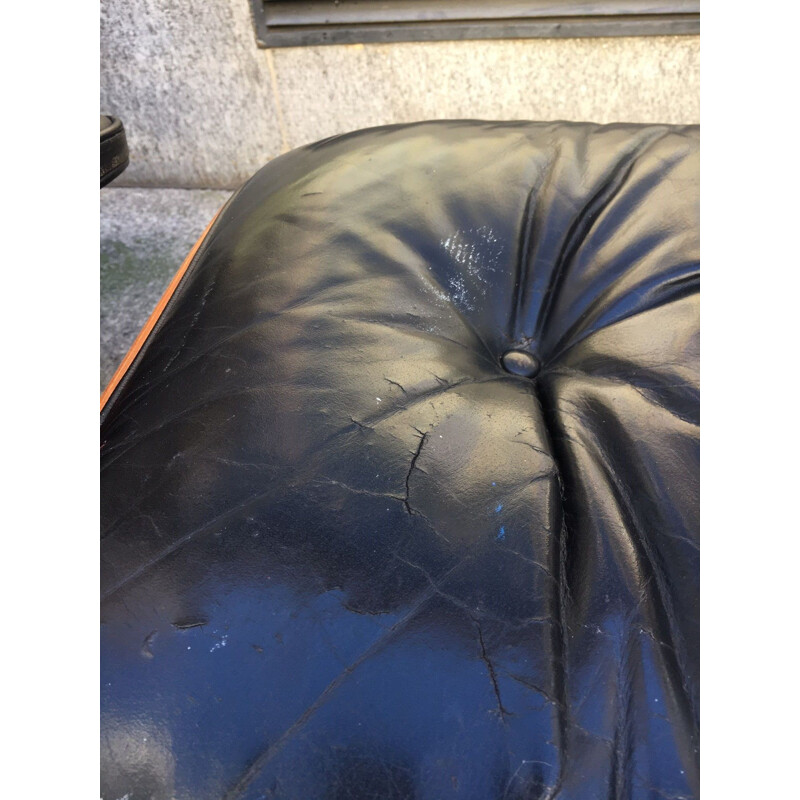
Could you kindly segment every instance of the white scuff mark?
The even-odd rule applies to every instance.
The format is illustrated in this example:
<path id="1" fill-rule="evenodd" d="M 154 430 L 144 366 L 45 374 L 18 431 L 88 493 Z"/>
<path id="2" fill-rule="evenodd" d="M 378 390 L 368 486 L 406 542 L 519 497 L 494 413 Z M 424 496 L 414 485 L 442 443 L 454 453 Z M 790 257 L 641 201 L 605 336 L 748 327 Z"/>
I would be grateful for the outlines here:
<path id="1" fill-rule="evenodd" d="M 452 299 L 458 306 L 465 310 L 474 310 L 471 297 L 467 290 L 465 281 L 463 275 L 451 275 L 448 281 L 450 287 Z"/>
<path id="2" fill-rule="evenodd" d="M 450 302 L 450 297 L 444 292 L 436 288 L 432 288 L 431 292 L 437 299 L 446 304 Z"/>
<path id="3" fill-rule="evenodd" d="M 221 639 L 217 642 L 216 642 L 208 652 L 213 653 L 214 651 L 226 646 L 228 637 L 227 633 L 221 637 Z"/>
<path id="4" fill-rule="evenodd" d="M 489 280 L 488 273 L 497 271 L 505 248 L 489 225 L 479 227 L 460 230 L 441 242 L 442 247 L 455 262 L 463 268 L 463 272 L 449 277 L 448 281 L 452 300 L 464 310 L 474 311 L 474 294 L 479 293 L 485 297 Z M 466 283 L 470 284 L 469 290 Z"/>
<path id="5" fill-rule="evenodd" d="M 480 226 L 482 227 L 459 230 L 442 242 L 442 246 L 457 263 L 465 267 L 470 275 L 483 283 L 489 283 L 485 272 L 495 272 L 500 264 L 500 259 L 505 249 L 490 226 Z"/>

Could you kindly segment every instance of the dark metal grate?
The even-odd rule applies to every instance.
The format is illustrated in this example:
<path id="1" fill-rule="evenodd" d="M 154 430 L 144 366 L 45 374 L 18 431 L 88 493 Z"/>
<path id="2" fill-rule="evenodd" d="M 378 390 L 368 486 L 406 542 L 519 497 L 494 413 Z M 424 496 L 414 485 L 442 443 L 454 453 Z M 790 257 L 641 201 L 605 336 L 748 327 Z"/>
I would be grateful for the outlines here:
<path id="1" fill-rule="evenodd" d="M 271 47 L 350 43 L 508 38 L 699 34 L 699 0 L 531 0 L 524 2 L 505 0 L 478 2 L 470 0 L 312 0 L 251 0 L 257 40 L 259 47 Z"/>

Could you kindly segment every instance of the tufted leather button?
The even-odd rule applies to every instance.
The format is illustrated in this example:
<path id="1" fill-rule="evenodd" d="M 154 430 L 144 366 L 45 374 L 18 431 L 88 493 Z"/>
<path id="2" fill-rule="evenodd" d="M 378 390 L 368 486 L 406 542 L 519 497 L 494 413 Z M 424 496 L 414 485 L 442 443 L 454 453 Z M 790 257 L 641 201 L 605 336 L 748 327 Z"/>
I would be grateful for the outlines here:
<path id="1" fill-rule="evenodd" d="M 532 354 L 521 350 L 510 350 L 503 354 L 501 361 L 502 365 L 507 372 L 519 376 L 533 378 L 538 374 L 541 367 L 541 364 L 538 358 Z"/>

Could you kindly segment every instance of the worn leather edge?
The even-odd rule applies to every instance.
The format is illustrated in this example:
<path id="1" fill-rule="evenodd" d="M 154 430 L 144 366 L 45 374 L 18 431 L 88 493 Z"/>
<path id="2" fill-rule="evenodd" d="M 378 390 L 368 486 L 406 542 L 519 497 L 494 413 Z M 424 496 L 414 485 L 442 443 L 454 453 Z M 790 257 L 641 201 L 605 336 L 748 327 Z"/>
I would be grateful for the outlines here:
<path id="1" fill-rule="evenodd" d="M 198 252 L 208 236 L 230 199 L 213 217 L 191 249 L 170 282 L 145 324 L 140 331 L 100 397 L 100 408 L 101 414 L 106 408 L 111 398 L 115 393 L 142 351 L 145 344 L 159 321 L 193 262 Z"/>

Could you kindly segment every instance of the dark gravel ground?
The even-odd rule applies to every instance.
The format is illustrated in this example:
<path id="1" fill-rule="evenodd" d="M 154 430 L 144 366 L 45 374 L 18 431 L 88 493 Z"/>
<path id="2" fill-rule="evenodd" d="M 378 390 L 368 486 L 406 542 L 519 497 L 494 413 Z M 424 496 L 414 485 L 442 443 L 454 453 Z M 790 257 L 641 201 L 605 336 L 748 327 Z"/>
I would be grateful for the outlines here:
<path id="1" fill-rule="evenodd" d="M 101 191 L 100 252 L 100 390 L 105 387 L 136 336 L 154 308 L 169 282 L 206 226 L 232 192 L 222 190 L 140 189 L 106 187 Z"/>

